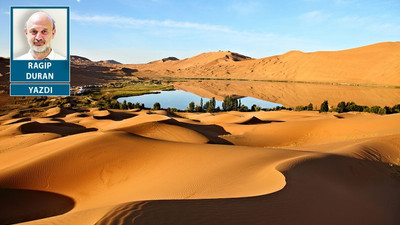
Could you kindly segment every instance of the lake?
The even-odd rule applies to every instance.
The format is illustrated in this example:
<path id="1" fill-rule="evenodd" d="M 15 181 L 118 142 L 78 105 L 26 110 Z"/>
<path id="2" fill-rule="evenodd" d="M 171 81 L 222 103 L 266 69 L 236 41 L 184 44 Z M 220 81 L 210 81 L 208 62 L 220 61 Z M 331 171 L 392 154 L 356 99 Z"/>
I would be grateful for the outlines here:
<path id="1" fill-rule="evenodd" d="M 120 103 L 124 102 L 125 100 L 134 104 L 138 102 L 145 105 L 145 107 L 152 108 L 155 102 L 159 102 L 162 108 L 176 108 L 180 110 L 184 110 L 188 107 L 190 102 L 194 102 L 195 104 L 199 105 L 202 97 L 192 93 L 180 90 L 176 90 L 172 91 L 161 91 L 157 93 L 152 94 L 148 94 L 137 96 L 125 97 L 117 98 Z M 240 98 L 241 104 L 246 106 L 250 109 L 252 105 L 256 105 L 262 108 L 274 108 L 277 106 L 283 106 L 279 104 L 250 97 L 244 97 Z M 216 101 L 216 107 L 220 107 L 222 110 L 222 101 Z M 203 97 L 203 104 L 211 99 Z"/>
<path id="2" fill-rule="evenodd" d="M 319 107 L 323 101 L 328 100 L 330 106 L 336 107 L 338 103 L 342 101 L 349 102 L 354 102 L 360 105 L 373 106 L 377 105 L 382 107 L 387 106 L 393 107 L 396 104 L 400 104 L 400 88 L 391 88 L 377 87 L 359 86 L 337 85 L 277 82 L 249 81 L 239 81 L 208 80 L 204 81 L 200 81 L 178 82 L 173 84 L 176 89 L 183 90 L 202 96 L 211 98 L 215 96 L 218 100 L 227 95 L 234 95 L 247 96 L 281 104 L 285 106 L 294 108 L 299 105 L 307 105 L 311 103 L 315 106 Z"/>

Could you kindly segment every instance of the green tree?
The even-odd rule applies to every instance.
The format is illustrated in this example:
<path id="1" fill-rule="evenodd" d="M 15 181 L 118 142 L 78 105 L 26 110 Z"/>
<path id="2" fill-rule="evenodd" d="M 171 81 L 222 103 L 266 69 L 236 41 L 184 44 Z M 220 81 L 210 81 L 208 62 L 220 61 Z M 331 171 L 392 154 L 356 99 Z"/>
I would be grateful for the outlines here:
<path id="1" fill-rule="evenodd" d="M 321 104 L 320 112 L 328 112 L 329 110 L 329 105 L 327 100 L 325 101 Z"/>
<path id="2" fill-rule="evenodd" d="M 307 110 L 310 111 L 314 110 L 313 109 L 313 104 L 311 103 L 309 103 L 308 107 L 307 105 Z"/>
<path id="3" fill-rule="evenodd" d="M 157 103 L 154 103 L 153 108 L 153 110 L 160 110 L 161 108 L 161 106 L 159 102 L 155 102 Z"/>
<path id="4" fill-rule="evenodd" d="M 194 102 L 190 102 L 189 104 L 189 108 L 188 106 L 187 111 L 192 112 L 195 110 L 195 103 Z"/>
<path id="5" fill-rule="evenodd" d="M 342 102 L 338 103 L 336 110 L 338 113 L 342 113 L 345 112 L 346 108 L 346 104 L 343 100 Z"/>
<path id="6" fill-rule="evenodd" d="M 211 105 L 214 110 L 216 106 L 216 102 L 215 97 L 212 97 L 211 104 Z"/>
<path id="7" fill-rule="evenodd" d="M 215 112 L 215 100 L 214 98 L 211 100 L 206 102 L 203 107 L 204 111 L 211 113 L 211 112 Z"/>
<path id="8" fill-rule="evenodd" d="M 225 111 L 228 111 L 237 110 L 238 103 L 237 99 L 235 99 L 231 96 L 225 96 L 224 100 L 223 101 L 222 106 Z"/>
<path id="9" fill-rule="evenodd" d="M 128 104 L 128 108 L 131 109 L 135 108 L 134 107 L 134 106 L 130 101 Z"/>

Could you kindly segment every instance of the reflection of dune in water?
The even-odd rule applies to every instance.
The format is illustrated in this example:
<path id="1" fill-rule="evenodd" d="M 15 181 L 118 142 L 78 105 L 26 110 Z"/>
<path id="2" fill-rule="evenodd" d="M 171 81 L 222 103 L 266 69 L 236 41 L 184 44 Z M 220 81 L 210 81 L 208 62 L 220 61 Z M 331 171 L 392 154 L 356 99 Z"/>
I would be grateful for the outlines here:
<path id="1" fill-rule="evenodd" d="M 294 107 L 298 105 L 308 105 L 310 102 L 319 107 L 323 101 L 328 100 L 330 105 L 335 106 L 341 101 L 349 102 L 354 102 L 360 105 L 375 106 L 373 105 L 386 106 L 393 106 L 400 103 L 400 89 L 396 88 L 385 88 L 357 86 L 333 85 L 294 83 L 268 82 L 232 81 L 220 81 L 214 80 L 212 81 L 204 81 L 200 82 L 194 81 L 179 83 L 175 85 L 175 89 L 181 89 L 187 91 L 209 98 L 214 96 L 218 99 L 222 99 L 224 96 L 233 94 L 247 96 L 281 104 L 287 107 Z"/>

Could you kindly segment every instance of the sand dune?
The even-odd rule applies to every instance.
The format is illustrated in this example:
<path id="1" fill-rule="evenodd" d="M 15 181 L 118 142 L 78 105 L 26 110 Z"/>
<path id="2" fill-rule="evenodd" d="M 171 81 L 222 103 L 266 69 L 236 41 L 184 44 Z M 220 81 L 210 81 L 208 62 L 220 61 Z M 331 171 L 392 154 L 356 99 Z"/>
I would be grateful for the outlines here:
<path id="1" fill-rule="evenodd" d="M 397 224 L 400 195 L 400 133 L 398 129 L 400 118 L 398 114 L 383 116 L 362 113 L 322 114 L 315 112 L 232 112 L 212 114 L 186 113 L 169 114 L 164 111 L 129 111 L 92 109 L 76 111 L 54 108 L 36 116 L 12 118 L 20 114 L 17 110 L 2 118 L 0 129 L 0 195 L 10 203 L 2 202 L 1 224 L 24 222 L 28 224 L 296 224 Z M 24 198 L 31 199 L 24 206 L 20 206 Z"/>
<path id="2" fill-rule="evenodd" d="M 325 51 L 306 53 L 298 51 L 293 51 L 280 55 L 257 59 L 246 58 L 236 53 L 226 52 L 215 52 L 205 53 L 183 60 L 170 61 L 157 63 L 128 65 L 131 68 L 139 69 L 139 76 L 195 77 L 222 78 L 265 80 L 288 81 L 349 83 L 400 86 L 400 79 L 398 75 L 400 72 L 399 60 L 400 62 L 400 42 L 384 42 L 371 45 L 346 50 L 336 51 Z"/>

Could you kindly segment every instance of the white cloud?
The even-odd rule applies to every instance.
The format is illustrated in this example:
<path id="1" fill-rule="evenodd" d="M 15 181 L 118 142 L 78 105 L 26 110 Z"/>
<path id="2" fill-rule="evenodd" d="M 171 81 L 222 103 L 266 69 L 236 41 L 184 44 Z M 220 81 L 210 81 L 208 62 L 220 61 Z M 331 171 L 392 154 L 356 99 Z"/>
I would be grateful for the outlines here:
<path id="1" fill-rule="evenodd" d="M 7 15 L 10 15 L 10 13 L 11 12 L 7 11 L 2 12 Z"/>
<path id="2" fill-rule="evenodd" d="M 79 3 L 81 0 L 75 0 Z"/>
<path id="3" fill-rule="evenodd" d="M 91 24 L 99 24 L 112 27 L 121 28 L 123 35 L 121 39 L 121 45 L 125 44 L 127 32 L 132 32 L 132 36 L 136 35 L 139 28 L 147 31 L 145 33 L 150 41 L 153 40 L 163 40 L 167 39 L 171 45 L 177 45 L 170 51 L 173 52 L 180 50 L 187 53 L 182 53 L 179 57 L 188 57 L 193 56 L 194 51 L 200 52 L 207 51 L 214 51 L 219 49 L 236 51 L 248 55 L 255 57 L 264 57 L 269 55 L 280 54 L 290 50 L 297 49 L 304 51 L 309 51 L 319 49 L 315 42 L 311 42 L 294 36 L 262 32 L 250 32 L 242 30 L 237 30 L 229 27 L 217 25 L 167 20 L 146 20 L 119 16 L 79 15 L 73 12 L 70 19 L 77 22 Z M 143 60 L 149 61 L 157 59 L 158 55 L 153 56 L 149 53 L 147 58 L 139 60 L 141 54 L 131 53 L 137 51 L 129 48 L 130 53 L 119 57 L 115 56 L 116 60 L 127 62 L 137 61 L 143 62 Z M 186 39 L 195 40 L 197 43 L 194 50 L 186 50 L 187 42 L 180 43 L 180 36 Z M 139 34 L 139 42 L 146 43 L 146 37 L 142 40 Z M 142 51 L 149 52 L 154 50 L 148 49 Z M 86 53 L 85 56 L 92 56 Z M 91 55 L 96 56 L 97 52 Z M 114 36 L 119 36 L 117 32 Z M 104 52 L 99 52 L 100 56 Z M 178 55 L 170 53 L 174 56 Z"/>
<path id="4" fill-rule="evenodd" d="M 172 20 L 162 20 L 164 21 L 156 20 L 149 20 L 137 19 L 128 17 L 114 16 L 98 16 L 100 15 L 83 16 L 73 13 L 71 17 L 72 20 L 83 22 L 90 22 L 95 23 L 110 24 L 115 26 L 124 27 L 128 26 L 139 27 L 144 27 L 151 26 L 171 28 L 177 28 L 190 29 L 203 30 L 223 32 L 233 32 L 230 28 L 223 26 L 197 23 L 176 21 Z"/>

